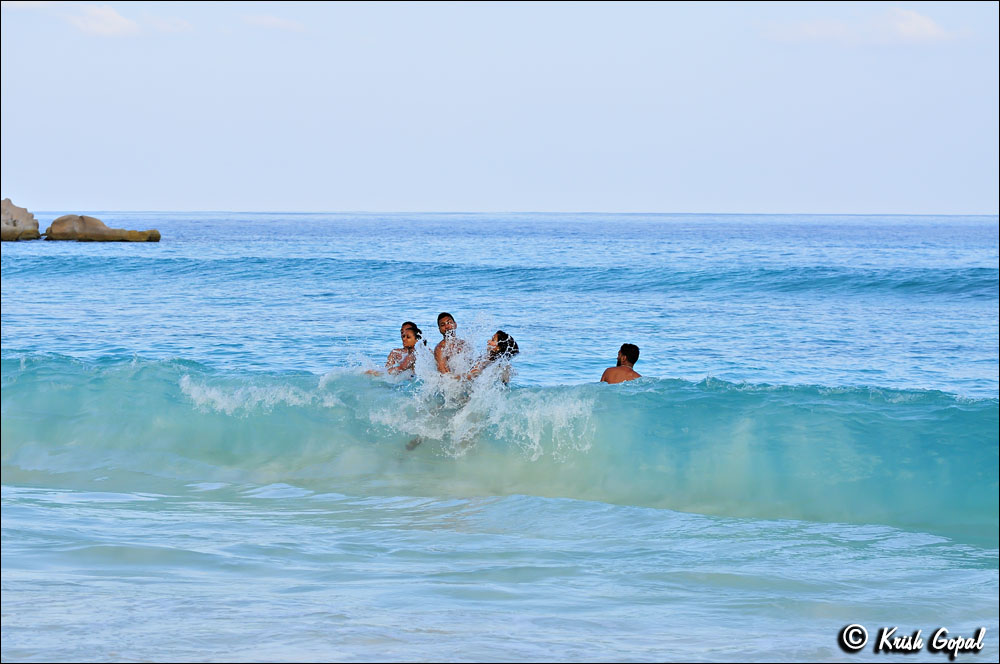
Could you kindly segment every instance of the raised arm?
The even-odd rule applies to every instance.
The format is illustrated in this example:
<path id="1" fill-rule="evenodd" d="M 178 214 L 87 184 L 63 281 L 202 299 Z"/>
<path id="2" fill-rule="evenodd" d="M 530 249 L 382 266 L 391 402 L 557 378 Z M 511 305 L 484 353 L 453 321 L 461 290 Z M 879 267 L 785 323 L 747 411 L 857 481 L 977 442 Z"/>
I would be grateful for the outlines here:
<path id="1" fill-rule="evenodd" d="M 434 355 L 438 371 L 443 374 L 451 373 L 447 363 L 447 356 L 445 353 L 444 342 L 440 342 L 435 348 Z"/>

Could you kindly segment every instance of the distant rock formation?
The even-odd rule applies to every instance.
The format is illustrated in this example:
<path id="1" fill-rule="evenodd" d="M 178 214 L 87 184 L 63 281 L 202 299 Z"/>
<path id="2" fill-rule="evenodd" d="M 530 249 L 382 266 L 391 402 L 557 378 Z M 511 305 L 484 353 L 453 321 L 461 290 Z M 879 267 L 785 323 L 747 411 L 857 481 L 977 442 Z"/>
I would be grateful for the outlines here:
<path id="1" fill-rule="evenodd" d="M 54 220 L 45 232 L 46 240 L 65 240 L 107 242 L 160 242 L 160 234 L 158 230 L 140 231 L 110 228 L 100 220 L 94 217 L 77 215 L 64 215 Z"/>
<path id="2" fill-rule="evenodd" d="M 39 239 L 38 223 L 33 214 L 29 212 L 24 208 L 14 205 L 8 197 L 0 201 L 0 241 L 35 240 Z"/>

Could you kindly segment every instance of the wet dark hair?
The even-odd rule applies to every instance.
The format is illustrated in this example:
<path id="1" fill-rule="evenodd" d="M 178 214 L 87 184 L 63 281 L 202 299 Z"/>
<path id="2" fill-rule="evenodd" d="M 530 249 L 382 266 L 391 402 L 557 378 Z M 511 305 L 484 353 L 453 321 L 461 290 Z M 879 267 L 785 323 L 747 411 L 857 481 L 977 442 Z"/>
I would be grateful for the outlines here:
<path id="1" fill-rule="evenodd" d="M 497 350 L 490 352 L 490 359 L 493 360 L 500 358 L 511 358 L 519 353 L 519 349 L 515 340 L 508 334 L 501 330 L 496 331 L 497 343 Z"/>
<path id="2" fill-rule="evenodd" d="M 422 339 L 422 332 L 416 324 L 411 321 L 407 321 L 401 324 L 401 329 L 411 329 L 414 333 L 415 337 L 418 341 Z M 426 340 L 424 340 L 424 345 L 426 345 Z"/>
<path id="3" fill-rule="evenodd" d="M 621 347 L 619 352 L 623 354 L 628 362 L 633 365 L 638 361 L 640 350 L 635 344 L 625 343 Z"/>
<path id="4" fill-rule="evenodd" d="M 407 321 L 401 324 L 401 329 L 409 328 L 414 332 L 415 336 L 418 340 L 422 338 L 422 332 L 418 326 L 414 323 L 410 321 Z"/>
<path id="5" fill-rule="evenodd" d="M 454 316 L 447 312 L 443 312 L 438 315 L 437 319 L 437 323 L 440 324 L 441 320 L 446 317 L 451 318 L 454 322 Z"/>

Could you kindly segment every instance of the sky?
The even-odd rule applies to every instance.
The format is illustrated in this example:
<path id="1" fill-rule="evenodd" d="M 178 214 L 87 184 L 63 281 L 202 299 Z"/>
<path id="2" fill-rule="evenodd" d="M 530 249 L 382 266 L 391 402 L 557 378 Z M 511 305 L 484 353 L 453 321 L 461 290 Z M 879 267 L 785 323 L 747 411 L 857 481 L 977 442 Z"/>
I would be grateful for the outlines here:
<path id="1" fill-rule="evenodd" d="M 478 3 L 4 2 L 2 8 L 1 195 L 33 211 L 464 211 L 887 214 L 998 214 L 999 3 Z"/>

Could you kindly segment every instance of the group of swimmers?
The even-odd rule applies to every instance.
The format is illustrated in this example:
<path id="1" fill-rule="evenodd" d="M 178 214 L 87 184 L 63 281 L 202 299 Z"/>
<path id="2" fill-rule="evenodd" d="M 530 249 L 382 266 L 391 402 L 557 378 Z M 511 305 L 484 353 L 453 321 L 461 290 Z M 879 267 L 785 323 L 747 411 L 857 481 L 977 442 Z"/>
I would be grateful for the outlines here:
<path id="1" fill-rule="evenodd" d="M 520 352 L 514 337 L 498 329 L 488 342 L 486 354 L 476 361 L 468 371 L 460 370 L 451 362 L 455 357 L 469 352 L 469 343 L 456 335 L 457 324 L 451 313 L 443 312 L 437 316 L 437 323 L 442 339 L 434 349 L 434 359 L 439 373 L 461 379 L 473 379 L 491 364 L 501 360 L 509 361 Z M 401 325 L 400 334 L 403 347 L 391 350 L 385 364 L 386 371 L 393 375 L 413 370 L 416 359 L 415 347 L 418 341 L 422 339 L 422 331 L 414 322 L 406 321 Z M 641 377 L 633 368 L 639 357 L 639 349 L 635 344 L 625 343 L 619 350 L 616 366 L 606 368 L 601 377 L 601 383 L 620 383 Z M 501 378 L 505 383 L 509 381 L 509 366 L 504 368 Z"/>

